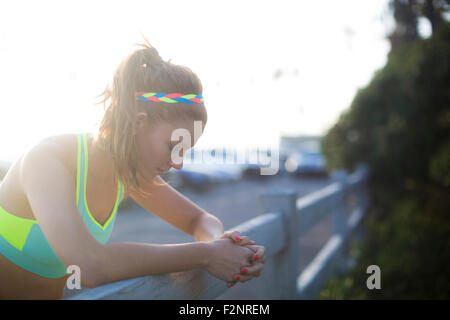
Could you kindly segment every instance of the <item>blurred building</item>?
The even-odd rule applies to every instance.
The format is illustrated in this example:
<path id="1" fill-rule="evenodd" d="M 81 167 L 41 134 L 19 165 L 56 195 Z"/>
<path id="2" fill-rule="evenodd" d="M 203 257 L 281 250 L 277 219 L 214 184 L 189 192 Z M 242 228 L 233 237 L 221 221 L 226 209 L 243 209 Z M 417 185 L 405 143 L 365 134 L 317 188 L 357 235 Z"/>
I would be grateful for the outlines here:
<path id="1" fill-rule="evenodd" d="M 280 139 L 279 151 L 280 159 L 287 159 L 290 155 L 295 153 L 314 152 L 320 153 L 321 149 L 321 143 L 323 136 L 311 136 L 300 135 L 296 136 L 281 136 Z"/>

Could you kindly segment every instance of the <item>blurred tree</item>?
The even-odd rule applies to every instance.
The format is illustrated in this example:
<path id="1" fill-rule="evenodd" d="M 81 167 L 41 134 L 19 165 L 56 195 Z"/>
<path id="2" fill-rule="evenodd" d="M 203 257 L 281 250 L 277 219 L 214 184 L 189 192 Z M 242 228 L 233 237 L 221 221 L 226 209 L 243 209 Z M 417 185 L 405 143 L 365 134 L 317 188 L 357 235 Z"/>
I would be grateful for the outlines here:
<path id="1" fill-rule="evenodd" d="M 431 25 L 432 29 L 432 33 L 435 33 L 442 25 L 444 21 L 443 14 L 450 12 L 450 0 L 419 0 L 420 8 L 420 13 L 428 19 Z"/>
<path id="2" fill-rule="evenodd" d="M 397 28 L 396 36 L 385 66 L 376 72 L 368 86 L 358 91 L 348 110 L 342 113 L 336 124 L 330 129 L 324 138 L 322 148 L 330 168 L 345 168 L 352 170 L 358 162 L 367 162 L 371 170 L 370 187 L 372 206 L 368 219 L 368 236 L 361 248 L 357 266 L 348 277 L 332 281 L 321 294 L 322 298 L 344 298 L 403 299 L 407 298 L 450 299 L 450 289 L 447 285 L 450 281 L 450 219 L 450 23 L 435 17 L 433 36 L 427 39 L 417 38 L 416 21 L 421 9 L 431 5 L 425 1 L 405 1 L 393 0 L 397 23 L 403 28 Z M 382 291 L 370 291 L 364 286 L 367 275 L 365 269 L 370 264 L 378 264 L 382 272 Z M 433 1 L 433 8 L 438 8 L 444 1 Z M 437 9 L 440 15 L 444 10 Z"/>
<path id="3" fill-rule="evenodd" d="M 395 48 L 404 44 L 413 43 L 419 39 L 417 26 L 418 22 L 418 18 L 422 16 L 427 18 L 431 25 L 433 35 L 442 25 L 445 20 L 443 14 L 450 12 L 450 0 L 392 0 L 388 3 L 391 10 L 392 10 L 396 25 L 392 33 L 388 37 L 392 48 Z"/>
<path id="4" fill-rule="evenodd" d="M 418 12 L 417 0 L 392 0 L 389 4 L 390 9 L 393 11 L 393 15 L 396 22 L 394 30 L 388 37 L 391 43 L 391 47 L 394 48 L 404 44 L 415 42 L 418 38 L 417 24 Z"/>

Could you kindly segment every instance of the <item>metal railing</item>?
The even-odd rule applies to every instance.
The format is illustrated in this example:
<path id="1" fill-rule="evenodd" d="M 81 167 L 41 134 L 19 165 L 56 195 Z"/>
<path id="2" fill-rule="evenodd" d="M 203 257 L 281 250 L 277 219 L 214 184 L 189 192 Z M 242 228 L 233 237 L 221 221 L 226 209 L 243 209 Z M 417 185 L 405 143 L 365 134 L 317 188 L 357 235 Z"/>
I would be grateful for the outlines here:
<path id="1" fill-rule="evenodd" d="M 233 228 L 248 236 L 257 243 L 266 247 L 266 262 L 261 276 L 239 285 L 245 287 L 248 294 L 247 299 L 315 299 L 326 282 L 338 273 L 348 271 L 351 265 L 349 257 L 349 243 L 360 226 L 368 207 L 368 200 L 366 192 L 366 184 L 369 172 L 365 165 L 360 165 L 355 172 L 349 175 L 343 170 L 336 171 L 333 175 L 334 181 L 329 186 L 300 198 L 291 190 L 275 188 L 262 195 L 260 199 L 264 209 L 262 214 Z M 225 282 L 216 278 L 201 270 L 190 270 L 192 271 L 141 277 L 112 283 L 93 288 L 68 299 L 77 299 L 220 299 L 227 290 Z M 332 216 L 332 235 L 316 256 L 312 260 L 299 274 L 298 261 L 299 248 L 298 238 L 331 214 Z"/>

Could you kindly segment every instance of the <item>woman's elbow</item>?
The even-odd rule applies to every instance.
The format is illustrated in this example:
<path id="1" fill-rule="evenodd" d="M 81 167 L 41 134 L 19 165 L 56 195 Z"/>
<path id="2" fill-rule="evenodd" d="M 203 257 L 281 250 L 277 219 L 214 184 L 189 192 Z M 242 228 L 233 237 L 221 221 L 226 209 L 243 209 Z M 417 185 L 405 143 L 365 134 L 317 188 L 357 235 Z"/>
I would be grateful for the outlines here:
<path id="1" fill-rule="evenodd" d="M 94 288 L 99 286 L 105 283 L 105 271 L 100 260 L 99 259 L 99 255 L 85 255 L 82 260 L 77 263 L 70 263 L 68 270 L 76 279 L 77 277 L 81 286 L 87 288 Z"/>
<path id="2" fill-rule="evenodd" d="M 85 265 L 84 268 L 80 267 L 81 275 L 81 286 L 90 289 L 95 288 L 104 284 L 107 283 L 104 270 L 102 270 L 97 266 L 92 265 L 88 266 Z"/>

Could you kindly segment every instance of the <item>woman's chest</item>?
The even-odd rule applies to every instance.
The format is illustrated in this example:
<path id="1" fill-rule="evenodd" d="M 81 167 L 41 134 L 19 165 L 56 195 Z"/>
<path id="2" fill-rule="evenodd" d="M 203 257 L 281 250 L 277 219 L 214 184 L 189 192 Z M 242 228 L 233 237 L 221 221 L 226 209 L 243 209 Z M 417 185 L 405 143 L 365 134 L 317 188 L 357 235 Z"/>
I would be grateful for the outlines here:
<path id="1" fill-rule="evenodd" d="M 86 191 L 84 194 L 86 201 L 85 205 L 94 219 L 101 225 L 103 226 L 110 217 L 118 205 L 120 200 L 120 187 L 117 183 L 107 183 L 99 181 L 96 181 L 94 177 L 89 177 L 88 175 L 86 186 Z M 78 207 L 82 210 L 83 207 L 79 205 Z"/>
<path id="2" fill-rule="evenodd" d="M 91 214 L 97 222 L 103 225 L 105 221 L 109 218 L 118 200 L 120 190 L 117 184 L 113 185 L 109 183 L 96 182 L 94 177 L 88 175 L 85 183 L 86 189 L 79 185 L 75 172 L 73 175 L 74 196 L 73 198 L 76 202 L 79 208 L 83 208 L 78 201 L 87 201 L 83 204 L 88 207 Z M 36 220 L 35 216 L 26 195 L 20 185 L 17 167 L 13 167 L 1 184 L 0 189 L 0 206 L 9 213 L 22 218 Z M 76 194 L 83 195 L 77 201 Z M 78 194 L 76 191 L 78 187 Z"/>
<path id="3" fill-rule="evenodd" d="M 85 174 L 79 174 L 80 167 L 77 160 L 78 156 L 77 151 L 77 135 L 66 135 L 59 138 L 58 142 L 61 146 L 62 158 L 65 164 L 71 173 L 74 193 L 73 199 L 78 205 L 79 209 L 87 206 L 90 213 L 93 218 L 102 225 L 107 221 L 119 200 L 120 189 L 116 179 L 114 182 L 112 178 L 110 181 L 100 180 L 97 178 L 93 168 L 90 173 L 88 169 Z M 0 185 L 0 205 L 8 212 L 19 217 L 36 220 L 36 218 L 20 183 L 20 158 L 11 168 Z M 79 201 L 83 201 L 83 205 L 80 205 Z M 126 190 L 121 191 L 126 194 Z"/>

